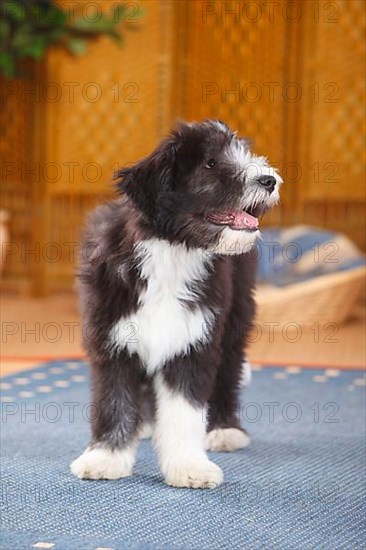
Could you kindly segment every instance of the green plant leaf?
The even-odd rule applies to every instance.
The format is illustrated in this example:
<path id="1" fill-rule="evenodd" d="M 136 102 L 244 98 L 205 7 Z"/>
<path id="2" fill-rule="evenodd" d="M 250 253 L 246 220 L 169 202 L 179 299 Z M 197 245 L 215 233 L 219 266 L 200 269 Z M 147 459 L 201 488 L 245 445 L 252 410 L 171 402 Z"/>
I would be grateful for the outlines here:
<path id="1" fill-rule="evenodd" d="M 42 13 L 44 16 L 43 22 L 48 25 L 55 26 L 63 26 L 67 21 L 68 17 L 67 12 L 62 10 L 60 6 L 54 5 L 50 5 L 48 9 L 43 11 Z"/>
<path id="2" fill-rule="evenodd" d="M 127 9 L 123 4 L 119 4 L 114 8 L 112 18 L 112 22 L 116 24 L 121 23 L 123 20 L 124 14 L 126 13 Z"/>
<path id="3" fill-rule="evenodd" d="M 0 24 L 0 36 L 3 50 L 0 63 L 0 73 L 7 77 L 21 74 L 20 70 L 23 58 L 28 57 L 39 59 L 43 56 L 50 45 L 55 44 L 68 48 L 70 52 L 78 55 L 86 53 L 88 39 L 92 40 L 101 35 L 106 35 L 119 44 L 123 44 L 123 36 L 120 30 L 121 22 L 125 29 L 133 30 L 137 28 L 126 15 L 131 16 L 130 8 L 122 3 L 115 5 L 112 15 L 109 10 L 93 21 L 88 20 L 80 15 L 73 22 L 69 21 L 68 13 L 57 0 L 5 0 L 2 6 Z M 134 19 L 140 18 L 142 14 L 141 8 L 132 15 Z M 83 14 L 82 10 L 78 9 L 76 13 Z"/>
<path id="4" fill-rule="evenodd" d="M 104 17 L 102 17 L 95 21 L 89 21 L 82 18 L 76 19 L 69 27 L 75 31 L 79 31 L 94 34 L 107 32 L 114 27 L 114 24 Z"/>
<path id="5" fill-rule="evenodd" d="M 40 36 L 31 36 L 32 40 L 30 40 L 22 46 L 21 52 L 22 56 L 29 56 L 36 59 L 40 59 L 42 56 L 47 46 L 47 38 Z"/>
<path id="6" fill-rule="evenodd" d="M 3 11 L 5 17 L 20 22 L 20 21 L 24 21 L 25 17 L 25 10 L 24 6 L 20 3 L 14 0 L 6 0 L 4 3 L 3 7 L 4 13 Z"/>
<path id="7" fill-rule="evenodd" d="M 4 52 L 0 52 L 0 71 L 5 77 L 10 78 L 14 76 L 15 72 L 15 66 L 13 57 L 9 54 Z"/>
<path id="8" fill-rule="evenodd" d="M 6 40 L 9 38 L 10 34 L 10 25 L 8 21 L 6 20 L 1 20 L 0 18 L 0 39 L 2 46 L 3 47 Z"/>
<path id="9" fill-rule="evenodd" d="M 85 40 L 80 38 L 71 37 L 68 42 L 68 47 L 71 53 L 75 54 L 76 55 L 81 55 L 85 53 L 87 49 Z"/>

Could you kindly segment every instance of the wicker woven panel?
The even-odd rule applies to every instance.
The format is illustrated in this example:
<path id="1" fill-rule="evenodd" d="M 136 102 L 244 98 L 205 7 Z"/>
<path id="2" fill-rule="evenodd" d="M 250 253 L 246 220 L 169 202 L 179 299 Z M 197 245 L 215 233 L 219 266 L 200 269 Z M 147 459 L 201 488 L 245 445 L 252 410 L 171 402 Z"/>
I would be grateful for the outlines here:
<path id="1" fill-rule="evenodd" d="M 62 177 L 55 182 L 48 182 L 48 192 L 53 193 L 63 192 L 76 193 L 93 190 L 104 191 L 118 165 L 128 163 L 149 152 L 169 127 L 168 113 L 169 101 L 165 103 L 164 98 L 168 99 L 170 82 L 166 75 L 170 67 L 169 57 L 171 29 L 169 5 L 154 0 L 140 3 L 143 7 L 143 17 L 129 26 L 135 28 L 124 32 L 124 47 L 119 47 L 105 36 L 90 46 L 88 55 L 76 58 L 61 50 L 55 50 L 49 58 L 47 81 L 58 83 L 61 88 L 61 99 L 53 104 L 47 104 L 48 112 L 53 111 L 47 118 L 47 135 L 51 137 L 46 152 L 48 162 L 56 162 L 61 168 Z M 101 5 L 107 11 L 114 2 L 104 1 Z M 70 186 L 69 178 L 71 165 L 74 173 L 74 180 Z M 167 29 L 167 33 L 161 34 L 161 26 Z M 70 101 L 71 86 L 75 91 Z M 56 174 L 51 174 L 51 178 L 56 179 Z"/>
<path id="2" fill-rule="evenodd" d="M 239 1 L 169 0 L 140 0 L 145 13 L 134 31 L 125 32 L 125 46 L 120 48 L 105 37 L 90 46 L 87 56 L 74 57 L 59 49 L 53 50 L 34 75 L 40 90 L 40 100 L 20 102 L 21 85 L 3 106 L 0 145 L 4 160 L 14 163 L 16 170 L 2 186 L 2 204 L 11 214 L 10 228 L 11 240 L 20 246 L 46 248 L 46 259 L 41 255 L 39 263 L 16 253 L 8 258 L 5 278 L 32 278 L 34 292 L 41 293 L 62 283 L 73 284 L 74 258 L 70 250 L 79 239 L 80 228 L 87 211 L 111 192 L 111 175 L 118 165 L 131 162 L 149 152 L 178 118 L 194 120 L 208 117 L 221 118 L 253 140 L 255 150 L 277 164 L 285 180 L 282 205 L 266 216 L 266 223 L 279 224 L 307 223 L 343 231 L 365 249 L 365 209 L 361 202 L 364 189 L 363 169 L 364 143 L 362 70 L 364 59 L 363 33 L 365 22 L 363 0 L 339 0 L 335 2 L 276 2 L 274 17 L 269 18 L 268 3 Z M 301 85 L 302 97 L 296 103 L 285 98 L 289 81 Z M 32 175 L 21 178 L 20 166 L 23 162 L 32 170 L 36 161 L 41 168 L 41 176 L 35 181 Z M 300 6 L 302 15 L 295 23 L 283 15 L 288 4 Z M 288 166 L 292 163 L 300 167 L 300 176 L 291 180 Z M 340 87 L 333 103 L 335 87 L 323 87 L 333 82 Z M 100 5 L 107 11 L 114 2 L 104 0 Z M 335 182 L 332 162 L 338 164 Z M 319 101 L 313 101 L 318 91 Z"/>
<path id="3" fill-rule="evenodd" d="M 2 92 L 1 103 L 0 132 L 0 149 L 1 157 L 9 166 L 5 182 L 10 181 L 20 181 L 20 170 L 16 172 L 10 171 L 10 165 L 12 163 L 20 168 L 21 162 L 25 162 L 27 158 L 26 136 L 27 120 L 29 113 L 30 101 L 26 102 L 22 101 L 20 84 L 15 80 L 7 81 L 0 78 L 0 83 Z"/>
<path id="4" fill-rule="evenodd" d="M 9 275 L 13 280 L 20 280 L 29 275 L 29 264 L 28 259 L 30 255 L 26 252 L 33 249 L 31 230 L 31 225 L 30 204 L 31 202 L 29 186 L 22 184 L 18 181 L 14 181 L 6 184 L 2 183 L 1 200 L 1 207 L 10 214 L 7 222 L 10 238 L 10 242 L 6 245 L 7 256 L 7 260 L 5 268 L 5 276 Z"/>
<path id="5" fill-rule="evenodd" d="M 7 81 L 1 79 L 0 83 L 1 87 L 0 148 L 2 166 L 1 199 L 1 208 L 7 211 L 10 215 L 7 224 L 9 229 L 11 241 L 8 246 L 8 251 L 6 271 L 16 279 L 21 277 L 28 272 L 27 264 L 22 257 L 21 248 L 25 249 L 31 245 L 31 227 L 29 206 L 31 199 L 31 190 L 27 181 L 27 169 L 32 168 L 30 150 L 27 140 L 29 134 L 28 130 L 31 114 L 31 100 L 24 101 L 22 97 L 22 89 L 20 84 L 17 80 Z"/>
<path id="6" fill-rule="evenodd" d="M 302 206 L 303 210 L 300 218 L 299 214 L 294 218 L 293 223 L 304 223 L 315 226 L 328 228 L 335 231 L 342 232 L 349 236 L 362 250 L 366 250 L 366 227 L 365 206 L 364 202 L 348 200 L 329 202 L 316 200 L 314 201 L 306 201 Z"/>
<path id="7" fill-rule="evenodd" d="M 365 64 L 365 4 L 363 0 L 339 0 L 335 2 L 320 2 L 317 12 L 305 12 L 305 28 L 303 62 L 303 86 L 306 92 L 305 98 L 307 102 L 303 107 L 306 117 L 303 140 L 304 166 L 308 179 L 305 189 L 305 199 L 314 199 L 328 201 L 333 199 L 352 200 L 356 199 L 363 200 L 365 196 L 365 120 L 364 116 L 365 90 L 363 77 Z"/>
<path id="8" fill-rule="evenodd" d="M 363 115 L 364 93 L 362 74 L 365 60 L 363 42 L 365 13 L 363 0 L 333 2 L 278 2 L 271 23 L 264 5 L 255 2 L 259 21 L 251 23 L 256 14 L 247 10 L 250 2 L 230 2 L 220 1 L 215 3 L 199 2 L 181 3 L 181 17 L 187 30 L 180 42 L 178 83 L 184 92 L 177 96 L 177 109 L 183 117 L 194 119 L 209 117 L 222 118 L 242 133 L 252 137 L 256 149 L 282 168 L 285 182 L 282 192 L 282 207 L 266 215 L 265 224 L 278 224 L 311 223 L 344 231 L 365 248 L 365 211 L 363 206 L 353 201 L 364 197 L 364 119 Z M 288 4 L 297 5 L 299 17 L 292 23 L 295 7 L 284 16 Z M 248 102 L 248 95 L 263 92 L 258 101 Z M 314 209 L 314 199 L 319 200 L 319 216 Z M 267 82 L 274 86 L 271 101 Z M 211 94 L 202 95 L 209 82 Z M 334 204 L 334 199 L 343 199 L 343 206 Z M 224 92 L 239 89 L 239 96 Z M 297 101 L 291 101 L 297 88 L 299 94 Z M 298 174 L 291 172 L 291 164 Z"/>
<path id="9" fill-rule="evenodd" d="M 52 195 L 49 200 L 49 208 L 51 221 L 50 226 L 49 240 L 45 247 L 45 255 L 46 260 L 45 264 L 46 276 L 50 288 L 56 288 L 66 282 L 69 286 L 75 275 L 75 266 L 78 255 L 80 251 L 80 239 L 85 213 L 89 211 L 102 201 L 108 198 L 107 195 L 87 194 L 73 194 L 67 193 L 63 194 Z"/>
<path id="10" fill-rule="evenodd" d="M 185 91 L 179 98 L 177 109 L 181 116 L 188 119 L 220 118 L 244 135 L 253 140 L 256 151 L 269 156 L 272 162 L 281 165 L 285 160 L 285 128 L 286 120 L 281 91 L 286 81 L 287 66 L 285 49 L 287 45 L 286 22 L 283 17 L 277 17 L 271 22 L 265 8 L 258 3 L 252 3 L 262 10 L 256 14 L 246 2 L 229 2 L 219 1 L 215 3 L 201 2 L 188 2 L 180 5 L 182 13 L 181 18 L 185 17 L 186 33 L 185 41 L 181 41 L 179 55 L 181 67 L 180 88 Z M 276 91 L 271 99 L 271 89 Z M 259 17 L 257 22 L 250 21 Z"/>
<path id="11" fill-rule="evenodd" d="M 64 52 L 56 49 L 48 58 L 47 82 L 58 82 L 63 93 L 58 103 L 45 105 L 47 132 L 50 137 L 44 153 L 48 163 L 55 163 L 58 168 L 50 169 L 50 179 L 62 175 L 57 181 L 45 181 L 46 207 L 45 230 L 49 243 L 58 243 L 58 248 L 50 246 L 50 253 L 57 255 L 57 261 L 47 261 L 44 265 L 44 278 L 48 284 L 53 286 L 72 281 L 75 269 L 75 256 L 73 252 L 78 247 L 80 231 L 87 211 L 112 193 L 112 176 L 117 167 L 129 163 L 146 154 L 153 148 L 170 126 L 170 57 L 172 34 L 172 11 L 170 5 L 154 1 L 140 2 L 143 8 L 144 17 L 135 24 L 135 30 L 125 33 L 125 48 L 119 48 L 105 37 L 89 47 L 89 55 L 75 59 Z M 74 90 L 72 102 L 69 94 L 70 86 L 63 83 L 71 83 Z M 114 2 L 103 2 L 103 9 L 108 9 Z M 162 24 L 168 31 L 163 34 L 159 31 Z"/>
<path id="12" fill-rule="evenodd" d="M 24 178 L 8 177 L 8 184 L 3 187 L 3 207 L 11 212 L 10 237 L 19 246 L 30 245 L 40 247 L 40 258 L 36 263 L 29 255 L 26 262 L 19 260 L 19 256 L 8 257 L 4 280 L 14 280 L 15 276 L 31 277 L 33 281 L 33 292 L 43 294 L 53 285 L 66 278 L 70 284 L 75 270 L 67 248 L 63 243 L 78 241 L 80 228 L 88 210 L 112 191 L 111 180 L 115 169 L 148 153 L 171 126 L 171 81 L 170 77 L 173 35 L 173 4 L 153 0 L 142 0 L 143 17 L 133 24 L 135 2 L 128 9 L 129 30 L 124 31 L 124 45 L 120 48 L 105 37 L 90 46 L 86 56 L 75 57 L 58 48 L 50 52 L 45 63 L 39 66 L 36 76 L 39 96 L 36 101 L 20 102 L 22 87 L 31 85 L 27 81 L 17 83 L 17 92 L 6 104 L 2 133 L 1 148 L 3 155 L 19 169 L 23 162 L 31 169 L 35 161 L 41 170 L 36 182 L 31 174 Z M 115 2 L 105 0 L 98 5 L 107 11 Z M 48 260 L 47 254 L 56 254 L 57 261 Z M 62 249 L 61 256 L 52 243 L 58 243 Z M 78 6 L 89 3 L 84 0 Z"/>

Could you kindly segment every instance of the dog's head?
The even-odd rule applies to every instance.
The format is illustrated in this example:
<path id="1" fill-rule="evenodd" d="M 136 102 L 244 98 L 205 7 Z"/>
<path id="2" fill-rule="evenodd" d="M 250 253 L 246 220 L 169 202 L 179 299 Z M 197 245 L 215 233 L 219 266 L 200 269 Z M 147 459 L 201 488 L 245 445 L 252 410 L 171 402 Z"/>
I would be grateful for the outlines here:
<path id="1" fill-rule="evenodd" d="M 270 167 L 266 159 L 253 154 L 247 141 L 240 138 L 223 123 L 215 120 L 208 120 L 203 122 L 182 124 L 163 141 L 153 153 L 136 164 L 121 170 L 117 173 L 118 187 L 127 194 L 143 213 L 147 224 L 152 227 L 156 236 L 174 242 L 185 243 L 189 247 L 199 247 L 220 254 L 238 254 L 249 250 L 260 235 L 258 218 L 279 201 L 279 187 L 282 181 L 276 170 Z"/>

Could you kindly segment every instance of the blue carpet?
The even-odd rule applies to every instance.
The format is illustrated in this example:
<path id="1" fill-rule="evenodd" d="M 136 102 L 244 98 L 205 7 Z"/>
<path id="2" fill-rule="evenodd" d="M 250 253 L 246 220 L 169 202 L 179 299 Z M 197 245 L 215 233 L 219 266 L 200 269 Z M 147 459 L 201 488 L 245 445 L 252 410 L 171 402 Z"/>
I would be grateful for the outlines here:
<path id="1" fill-rule="evenodd" d="M 252 549 L 360 549 L 365 547 L 364 499 L 365 403 L 363 374 L 357 371 L 303 370 L 296 368 L 268 368 L 255 371 L 252 386 L 246 391 L 241 416 L 252 437 L 250 448 L 234 453 L 212 453 L 212 457 L 224 470 L 226 482 L 215 490 L 174 489 L 164 485 L 149 441 L 141 442 L 134 477 L 116 481 L 80 481 L 69 473 L 69 464 L 87 445 L 89 434 L 88 417 L 90 413 L 87 367 L 82 362 L 58 361 L 22 374 L 2 378 L 2 548 L 8 550 L 51 548 L 55 550 L 136 549 L 212 549 L 229 548 Z"/>

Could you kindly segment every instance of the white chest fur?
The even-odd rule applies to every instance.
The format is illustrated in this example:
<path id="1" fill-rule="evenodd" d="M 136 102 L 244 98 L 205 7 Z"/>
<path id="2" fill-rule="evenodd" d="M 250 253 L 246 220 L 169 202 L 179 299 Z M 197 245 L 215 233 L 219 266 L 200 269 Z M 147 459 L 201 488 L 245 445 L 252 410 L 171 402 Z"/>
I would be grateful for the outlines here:
<path id="1" fill-rule="evenodd" d="M 140 261 L 141 277 L 146 280 L 146 287 L 139 297 L 139 307 L 135 314 L 120 319 L 111 330 L 110 341 L 113 350 L 126 349 L 129 354 L 137 353 L 148 372 L 153 372 L 175 356 L 186 353 L 190 347 L 207 341 L 215 314 L 206 307 L 192 306 L 188 308 L 184 301 L 195 302 L 195 283 L 203 281 L 207 278 L 210 259 L 207 253 L 201 250 L 189 250 L 183 245 L 172 245 L 163 240 L 151 239 L 140 243 L 136 248 L 136 254 Z"/>

